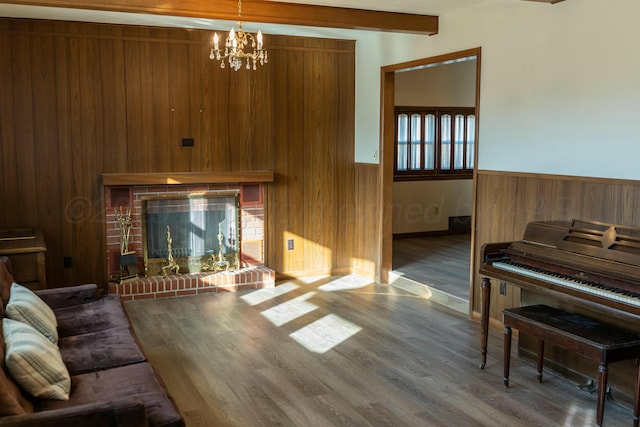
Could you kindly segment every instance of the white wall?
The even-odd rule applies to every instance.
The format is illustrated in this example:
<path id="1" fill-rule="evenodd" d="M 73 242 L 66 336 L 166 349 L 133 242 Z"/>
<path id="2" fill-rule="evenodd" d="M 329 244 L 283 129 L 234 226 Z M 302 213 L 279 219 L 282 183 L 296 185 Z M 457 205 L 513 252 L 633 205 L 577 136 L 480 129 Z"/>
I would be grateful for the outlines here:
<path id="1" fill-rule="evenodd" d="M 477 60 L 466 60 L 466 61 L 443 64 L 415 70 L 395 72 L 395 106 L 427 106 L 450 107 L 475 107 L 476 95 L 475 89 Z"/>
<path id="2" fill-rule="evenodd" d="M 394 182 L 393 225 L 393 234 L 448 230 L 449 217 L 462 216 L 469 216 L 472 212 L 472 192 L 473 180 L 467 180 L 416 181 Z"/>
<path id="3" fill-rule="evenodd" d="M 640 132 L 640 27 L 636 24 L 640 11 L 640 0 L 568 0 L 554 5 L 513 0 L 489 0 L 477 7 L 441 17 L 439 34 L 431 37 L 399 34 L 363 34 L 357 41 L 356 138 L 356 161 L 369 162 L 379 143 L 380 65 L 389 65 L 475 47 L 482 47 L 479 159 L 479 169 L 516 171 L 616 178 L 640 179 L 638 136 Z"/>

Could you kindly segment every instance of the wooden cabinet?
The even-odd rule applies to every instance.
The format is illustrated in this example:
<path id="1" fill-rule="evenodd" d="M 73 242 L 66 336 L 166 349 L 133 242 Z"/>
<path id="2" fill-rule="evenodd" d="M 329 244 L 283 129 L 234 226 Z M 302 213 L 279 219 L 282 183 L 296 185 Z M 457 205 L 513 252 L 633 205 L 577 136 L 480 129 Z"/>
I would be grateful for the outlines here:
<path id="1" fill-rule="evenodd" d="M 42 289 L 46 288 L 45 256 L 46 247 L 43 235 L 40 230 L 28 229 L 16 229 L 14 230 L 0 230 L 0 255 L 8 256 L 11 262 L 12 274 L 16 282 L 32 289 Z"/>

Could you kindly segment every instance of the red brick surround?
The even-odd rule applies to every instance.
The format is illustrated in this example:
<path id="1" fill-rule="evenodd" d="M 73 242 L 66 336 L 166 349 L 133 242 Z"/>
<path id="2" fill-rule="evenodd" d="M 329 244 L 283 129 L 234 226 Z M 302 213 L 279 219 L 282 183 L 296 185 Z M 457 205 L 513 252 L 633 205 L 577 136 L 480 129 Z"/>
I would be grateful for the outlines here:
<path id="1" fill-rule="evenodd" d="M 235 271 L 223 271 L 216 273 L 202 273 L 170 275 L 164 278 L 160 276 L 143 277 L 131 282 L 120 284 L 110 283 L 109 293 L 120 293 L 122 300 L 137 300 L 202 294 L 207 293 L 224 292 L 271 287 L 275 287 L 275 272 L 267 267 L 262 265 L 243 268 Z"/>
<path id="2" fill-rule="evenodd" d="M 262 264 L 265 255 L 261 252 L 264 240 L 264 205 L 262 199 L 262 185 L 248 184 L 252 194 L 258 191 L 259 197 L 242 204 L 244 184 L 240 183 L 209 184 L 120 185 L 104 187 L 105 203 L 107 254 L 108 258 L 109 292 L 120 294 L 124 300 L 170 297 L 214 292 L 271 287 L 275 286 L 275 272 Z M 260 252 L 256 254 L 254 249 L 248 257 L 242 256 L 241 268 L 235 271 L 223 271 L 215 273 L 170 274 L 165 278 L 158 276 L 144 277 L 142 229 L 142 198 L 159 195 L 175 197 L 197 194 L 229 194 L 237 191 L 241 195 L 238 247 L 242 248 L 242 241 L 251 242 L 253 248 L 259 248 Z M 120 255 L 120 229 L 116 217 L 120 205 L 124 211 L 131 209 L 132 225 L 129 246 L 129 251 L 135 251 L 138 259 L 139 279 L 125 283 L 118 284 Z M 112 197 L 119 198 L 125 195 L 127 200 L 112 200 Z"/>

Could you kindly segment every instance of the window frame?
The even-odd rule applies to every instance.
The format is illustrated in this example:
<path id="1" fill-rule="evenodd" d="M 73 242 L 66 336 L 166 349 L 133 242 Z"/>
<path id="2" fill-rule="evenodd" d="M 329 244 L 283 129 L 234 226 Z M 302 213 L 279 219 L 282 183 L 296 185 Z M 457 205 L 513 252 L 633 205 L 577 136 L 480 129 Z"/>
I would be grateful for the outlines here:
<path id="1" fill-rule="evenodd" d="M 475 157 L 475 152 L 477 148 L 475 127 L 477 127 L 477 115 L 475 107 L 431 107 L 398 106 L 394 107 L 394 181 L 430 180 L 441 179 L 472 179 L 475 166 L 475 158 L 471 159 L 471 168 L 468 168 L 469 162 L 468 158 L 470 141 L 468 129 L 468 116 L 474 116 L 473 145 L 472 156 Z M 409 127 L 406 132 L 411 135 L 411 117 L 416 114 L 420 115 L 420 169 L 410 169 L 411 161 L 411 140 L 407 140 L 407 170 L 398 170 L 399 132 L 399 117 L 402 113 L 407 115 Z M 434 115 L 435 119 L 434 140 L 434 169 L 425 169 L 425 117 L 429 115 Z M 449 115 L 451 119 L 449 147 L 450 169 L 442 169 L 442 115 Z M 462 147 L 459 147 L 455 136 L 455 123 L 458 115 L 464 115 L 464 122 Z M 455 159 L 456 145 L 461 151 L 463 168 L 455 168 Z"/>

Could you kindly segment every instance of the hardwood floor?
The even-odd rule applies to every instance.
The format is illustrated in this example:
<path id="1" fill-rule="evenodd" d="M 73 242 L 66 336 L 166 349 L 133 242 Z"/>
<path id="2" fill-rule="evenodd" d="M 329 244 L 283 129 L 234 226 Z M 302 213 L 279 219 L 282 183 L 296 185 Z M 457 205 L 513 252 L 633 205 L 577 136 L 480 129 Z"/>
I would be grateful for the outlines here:
<path id="1" fill-rule="evenodd" d="M 393 239 L 393 262 L 392 267 L 394 272 L 401 276 L 435 288 L 446 293 L 469 301 L 470 275 L 470 234 L 456 234 L 443 236 Z"/>
<path id="2" fill-rule="evenodd" d="M 479 370 L 479 326 L 462 315 L 390 286 L 373 284 L 355 275 L 337 280 L 326 278 L 282 283 L 272 289 L 126 302 L 125 307 L 144 351 L 172 395 L 188 426 L 479 426 L 593 426 L 595 417 L 595 396 L 579 390 L 567 380 L 545 373 L 545 382 L 537 384 L 535 366 L 512 357 L 510 389 L 505 389 L 502 383 L 502 334 L 491 333 L 487 368 Z M 630 425 L 633 417 L 630 410 L 607 401 L 604 425 Z"/>

